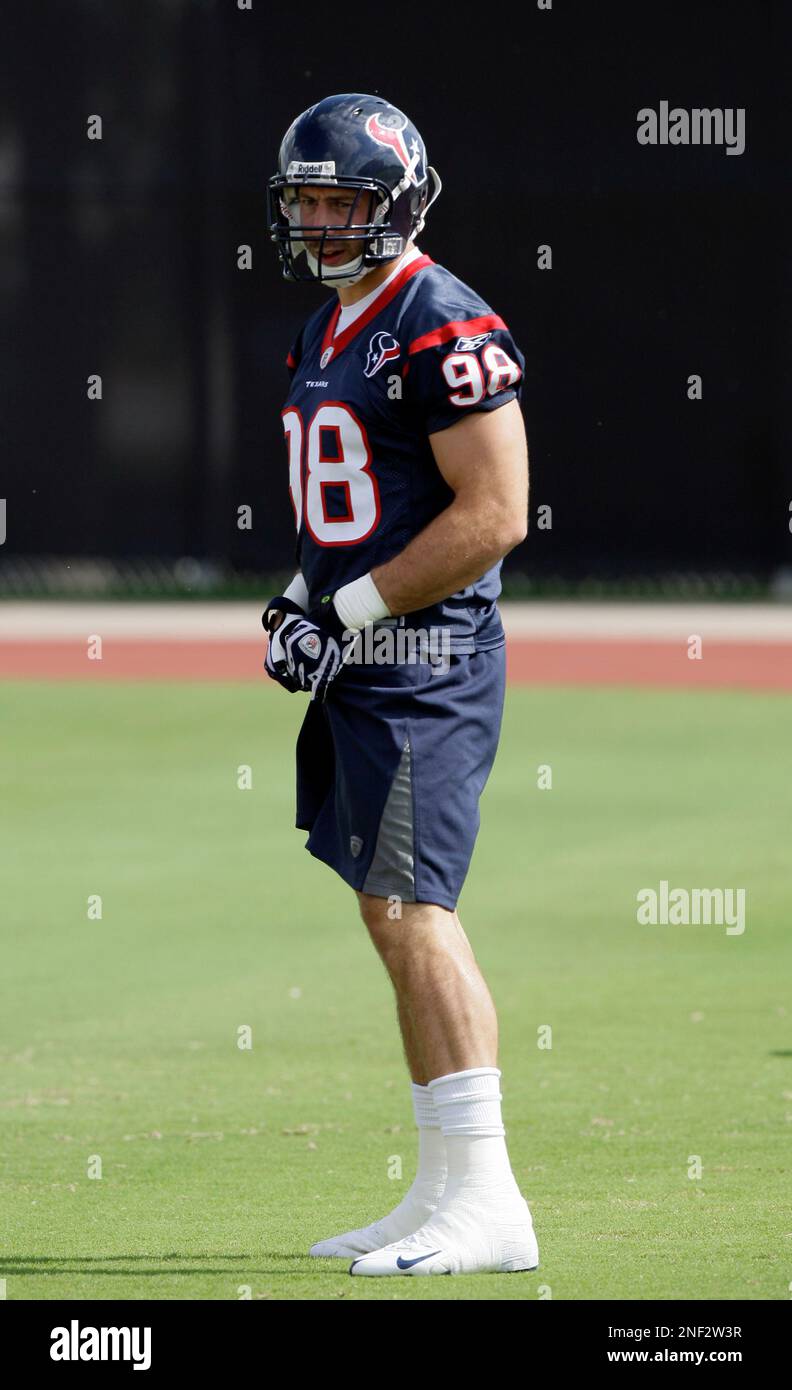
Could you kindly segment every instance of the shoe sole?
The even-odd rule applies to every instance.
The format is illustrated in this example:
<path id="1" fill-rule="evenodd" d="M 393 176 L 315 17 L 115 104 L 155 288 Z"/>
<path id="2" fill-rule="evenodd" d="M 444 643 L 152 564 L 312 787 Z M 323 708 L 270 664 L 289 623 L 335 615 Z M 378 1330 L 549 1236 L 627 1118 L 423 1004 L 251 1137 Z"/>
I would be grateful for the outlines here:
<path id="1" fill-rule="evenodd" d="M 504 1263 L 498 1272 L 503 1273 L 526 1272 L 534 1272 L 539 1268 L 538 1264 L 530 1265 L 524 1260 L 518 1258 Z M 348 1271 L 350 1275 L 354 1274 L 352 1266 L 358 1261 L 353 1260 Z M 452 1271 L 448 1270 L 442 1272 L 448 1276 L 452 1276 Z M 430 1277 L 443 1277 L 441 1276 L 427 1276 Z M 389 1276 L 377 1276 L 380 1277 L 391 1277 Z M 398 1272 L 394 1271 L 394 1275 Z"/>

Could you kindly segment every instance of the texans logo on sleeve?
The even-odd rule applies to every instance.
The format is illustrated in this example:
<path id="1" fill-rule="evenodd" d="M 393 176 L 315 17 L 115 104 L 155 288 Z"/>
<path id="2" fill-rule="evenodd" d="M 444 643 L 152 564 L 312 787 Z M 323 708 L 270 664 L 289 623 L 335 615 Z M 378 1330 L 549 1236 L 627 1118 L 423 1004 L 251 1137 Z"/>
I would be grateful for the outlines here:
<path id="1" fill-rule="evenodd" d="M 388 361 L 398 357 L 401 351 L 398 341 L 391 335 L 383 331 L 379 331 L 371 337 L 368 351 L 366 365 L 364 369 L 364 377 L 371 378 Z"/>

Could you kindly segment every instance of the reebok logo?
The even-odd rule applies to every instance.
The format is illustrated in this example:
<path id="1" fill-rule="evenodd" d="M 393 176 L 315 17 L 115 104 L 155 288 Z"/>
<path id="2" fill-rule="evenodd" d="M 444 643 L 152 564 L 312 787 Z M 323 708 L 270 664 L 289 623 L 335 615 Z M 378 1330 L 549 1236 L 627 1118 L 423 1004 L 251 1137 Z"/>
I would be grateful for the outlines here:
<path id="1" fill-rule="evenodd" d="M 62 1325 L 52 1328 L 50 1358 L 54 1361 L 132 1361 L 134 1371 L 149 1369 L 151 1364 L 151 1327 L 101 1327 L 87 1326 L 80 1328 L 78 1319 L 72 1319 L 68 1328 Z"/>
<path id="2" fill-rule="evenodd" d="M 487 332 L 472 336 L 462 336 L 457 339 L 455 346 L 455 352 L 468 352 L 476 350 L 489 340 L 492 336 L 492 332 Z"/>
<path id="3" fill-rule="evenodd" d="M 309 633 L 300 639 L 298 646 L 305 654 L 312 658 L 318 655 L 321 649 L 321 641 L 319 637 L 316 633 Z"/>

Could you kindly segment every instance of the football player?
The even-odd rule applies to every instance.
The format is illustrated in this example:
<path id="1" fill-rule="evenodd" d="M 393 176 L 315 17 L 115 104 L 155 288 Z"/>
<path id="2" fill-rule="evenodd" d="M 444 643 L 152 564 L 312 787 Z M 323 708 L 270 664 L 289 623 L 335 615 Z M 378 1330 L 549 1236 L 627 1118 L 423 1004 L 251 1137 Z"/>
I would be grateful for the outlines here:
<path id="1" fill-rule="evenodd" d="M 539 1258 L 531 1215 L 511 1169 L 502 1120 L 496 1010 L 456 911 L 479 825 L 479 799 L 497 751 L 504 695 L 505 637 L 496 604 L 501 560 L 527 533 L 527 450 L 519 399 L 524 360 L 501 316 L 455 276 L 419 250 L 416 240 L 441 186 L 417 129 L 403 113 L 381 97 L 354 93 L 331 96 L 303 112 L 287 130 L 269 188 L 272 233 L 286 279 L 311 281 L 330 293 L 298 334 L 286 358 L 291 384 L 282 410 L 300 567 L 285 593 L 269 601 L 263 620 L 270 636 L 265 669 L 287 689 L 311 694 L 298 742 L 297 826 L 310 832 L 306 847 L 355 889 L 364 922 L 394 986 L 420 1142 L 416 1179 L 395 1209 L 370 1224 L 315 1243 L 311 1255 L 350 1257 L 353 1276 L 419 1275 L 535 1269 Z"/>

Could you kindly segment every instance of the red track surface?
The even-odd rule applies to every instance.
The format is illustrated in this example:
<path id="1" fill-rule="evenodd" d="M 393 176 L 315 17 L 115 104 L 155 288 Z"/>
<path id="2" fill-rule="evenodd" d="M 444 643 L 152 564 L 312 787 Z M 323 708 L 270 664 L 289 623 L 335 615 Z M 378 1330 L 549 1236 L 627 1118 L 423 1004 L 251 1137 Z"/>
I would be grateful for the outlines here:
<path id="1" fill-rule="evenodd" d="M 792 646 L 776 642 L 707 642 L 703 660 L 689 660 L 684 643 L 619 639 L 585 640 L 544 640 L 512 638 L 507 649 L 509 681 L 519 684 L 629 685 L 696 688 L 726 687 L 773 691 L 792 691 Z M 101 660 L 88 660 L 85 641 L 0 641 L 0 679 L 87 680 L 267 681 L 262 669 L 264 642 L 208 640 L 199 641 L 104 639 Z"/>

